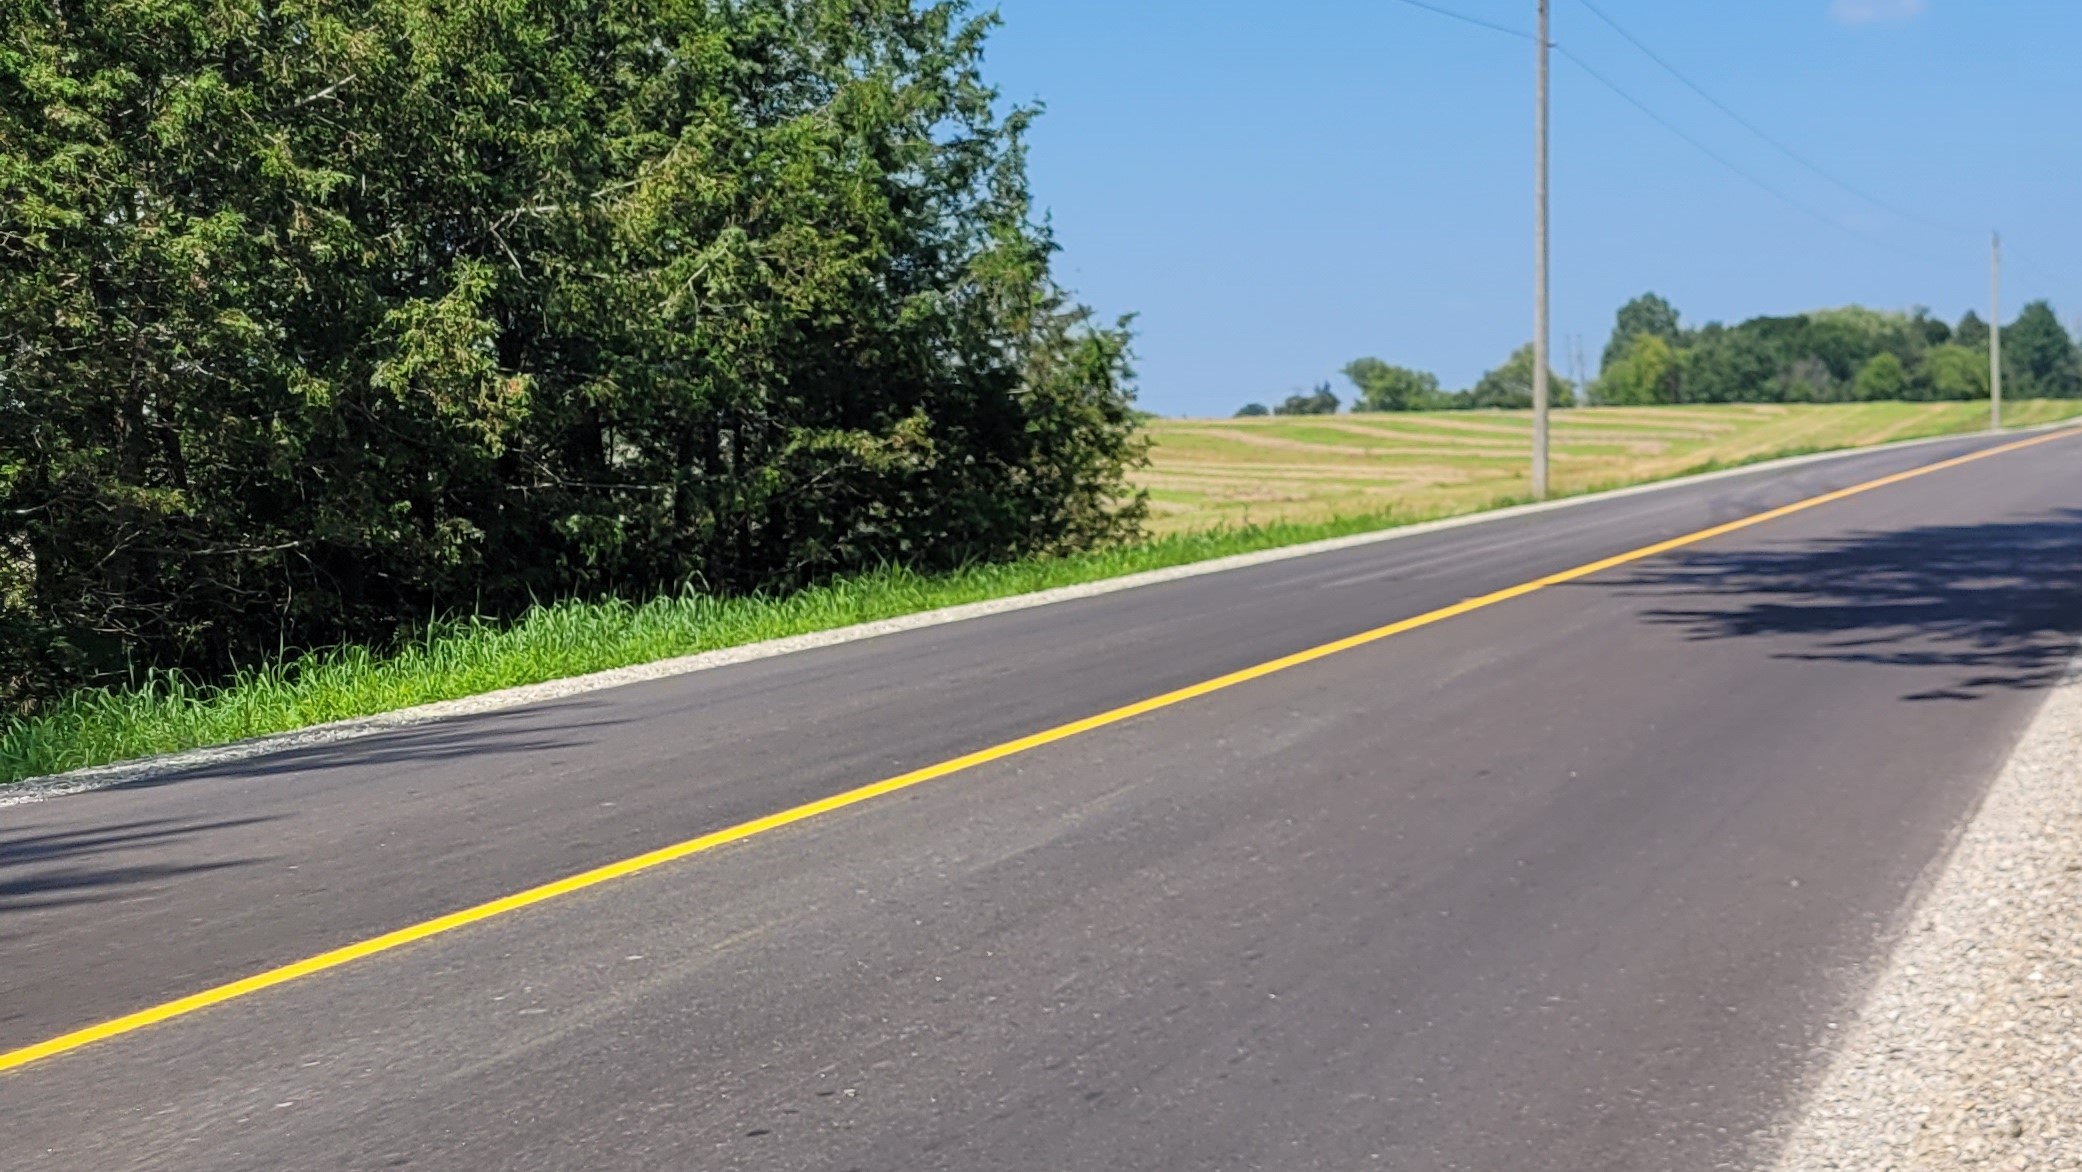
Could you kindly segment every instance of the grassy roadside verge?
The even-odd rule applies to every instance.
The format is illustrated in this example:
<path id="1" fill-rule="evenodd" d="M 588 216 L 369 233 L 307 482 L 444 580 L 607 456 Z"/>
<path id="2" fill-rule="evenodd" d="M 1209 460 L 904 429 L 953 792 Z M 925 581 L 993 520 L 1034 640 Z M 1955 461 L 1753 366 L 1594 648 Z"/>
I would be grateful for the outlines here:
<path id="1" fill-rule="evenodd" d="M 893 568 L 785 596 L 720 599 L 702 596 L 663 598 L 639 605 L 616 602 L 548 604 L 511 625 L 474 621 L 450 624 L 410 647 L 383 657 L 359 647 L 340 648 L 262 667 L 222 685 L 200 686 L 177 676 L 157 676 L 130 688 L 82 691 L 33 719 L 13 722 L 0 731 L 0 783 L 232 741 L 575 675 L 1250 552 L 1372 531 L 1521 503 L 1523 498 L 1502 494 L 1462 507 L 1428 511 L 1377 511 L 1316 521 L 1271 523 L 1160 536 L 1110 550 L 926 575 Z M 1709 460 L 1654 476 L 1623 478 L 1577 489 L 1592 492 L 1853 444 L 1760 451 L 1739 460 Z"/>

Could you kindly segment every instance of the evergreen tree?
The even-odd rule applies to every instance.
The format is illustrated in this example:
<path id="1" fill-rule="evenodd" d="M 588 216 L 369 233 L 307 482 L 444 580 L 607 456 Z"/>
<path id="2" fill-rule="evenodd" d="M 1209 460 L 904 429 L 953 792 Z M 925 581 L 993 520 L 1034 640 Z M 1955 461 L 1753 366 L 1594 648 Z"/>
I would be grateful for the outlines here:
<path id="1" fill-rule="evenodd" d="M 2040 300 L 2025 305 L 2016 322 L 2003 330 L 2002 345 L 2006 381 L 2014 377 L 2016 386 L 2005 390 L 2020 398 L 2082 398 L 2082 357 L 2078 357 L 2075 343 L 2046 301 Z"/>

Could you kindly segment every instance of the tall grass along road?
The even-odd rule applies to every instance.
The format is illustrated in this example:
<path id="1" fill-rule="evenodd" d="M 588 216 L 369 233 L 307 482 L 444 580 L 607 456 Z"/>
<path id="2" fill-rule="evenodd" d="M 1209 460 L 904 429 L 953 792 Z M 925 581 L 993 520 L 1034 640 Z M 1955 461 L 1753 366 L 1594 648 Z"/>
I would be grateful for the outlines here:
<path id="1" fill-rule="evenodd" d="M 1525 413 L 1457 412 L 1225 421 L 1156 421 L 1152 465 L 1141 474 L 1155 506 L 1153 537 L 1099 552 L 924 575 L 895 568 L 780 597 L 668 597 L 641 605 L 613 602 L 547 604 L 513 625 L 468 621 L 449 624 L 391 655 L 351 646 L 259 666 L 223 686 L 200 686 L 177 675 L 157 675 L 129 688 L 80 691 L 33 718 L 13 720 L 0 734 L 0 783 L 212 745 L 618 667 L 1498 507 L 1524 500 Z M 1785 455 L 1973 430 L 1986 408 L 1969 403 L 1582 409 L 1556 415 L 1557 481 L 1563 493 L 1616 487 Z M 2082 414 L 2082 402 L 2019 402 L 2009 407 L 2010 422 L 2027 426 Z"/>

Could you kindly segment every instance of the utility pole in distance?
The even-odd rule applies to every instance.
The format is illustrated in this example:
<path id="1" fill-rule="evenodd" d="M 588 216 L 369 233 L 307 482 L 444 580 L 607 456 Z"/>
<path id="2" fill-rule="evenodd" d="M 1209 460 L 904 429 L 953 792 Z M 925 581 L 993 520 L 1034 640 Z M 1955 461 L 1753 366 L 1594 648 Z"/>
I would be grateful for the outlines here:
<path id="1" fill-rule="evenodd" d="M 1548 494 L 1549 331 L 1548 310 L 1548 171 L 1549 103 L 1549 0 L 1537 0 L 1538 16 L 1537 61 L 1535 278 L 1534 363 L 1532 382 L 1533 438 L 1531 494 L 1535 500 L 1544 500 Z"/>
<path id="2" fill-rule="evenodd" d="M 1991 430 L 1999 430 L 2002 425 L 2002 377 L 2000 331 L 2000 239 L 1998 231 L 1991 236 L 1991 318 L 1990 322 Z"/>

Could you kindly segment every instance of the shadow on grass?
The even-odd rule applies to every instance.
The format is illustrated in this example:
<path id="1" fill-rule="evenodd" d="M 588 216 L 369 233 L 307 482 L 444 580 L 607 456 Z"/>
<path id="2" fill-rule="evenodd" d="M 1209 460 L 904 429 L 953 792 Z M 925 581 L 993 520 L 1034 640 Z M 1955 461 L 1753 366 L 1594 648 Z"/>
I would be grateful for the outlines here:
<path id="1" fill-rule="evenodd" d="M 1618 585 L 1664 603 L 1644 613 L 1650 621 L 1678 627 L 1693 641 L 1782 636 L 1790 645 L 1773 656 L 1781 660 L 1868 664 L 1915 670 L 1923 682 L 1903 698 L 1914 700 L 1972 700 L 1997 690 L 2044 688 L 2060 679 L 2075 651 L 2075 635 L 2082 630 L 2082 510 L 2061 510 L 2023 521 L 1857 533 L 1827 541 L 1784 542 L 1737 550 L 1693 550 L 1636 565 Z"/>

